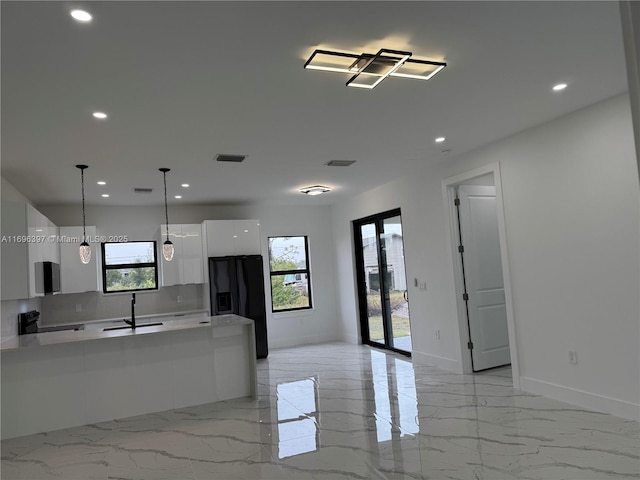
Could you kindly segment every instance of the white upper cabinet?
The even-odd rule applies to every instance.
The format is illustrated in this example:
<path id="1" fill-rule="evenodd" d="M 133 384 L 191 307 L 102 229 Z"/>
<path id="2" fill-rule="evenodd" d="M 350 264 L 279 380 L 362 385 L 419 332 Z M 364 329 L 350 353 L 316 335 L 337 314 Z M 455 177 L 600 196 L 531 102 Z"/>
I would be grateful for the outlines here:
<path id="1" fill-rule="evenodd" d="M 28 244 L 17 239 L 27 239 L 26 204 L 23 202 L 13 202 L 3 201 L 1 212 L 1 231 L 2 239 L 1 248 L 2 260 L 1 277 L 2 281 L 1 300 L 24 299 L 29 297 L 28 250 Z"/>
<path id="2" fill-rule="evenodd" d="M 22 202 L 2 202 L 2 300 L 31 298 L 44 295 L 36 291 L 36 265 L 42 262 L 60 262 L 58 228 L 50 220 L 28 203 Z"/>
<path id="3" fill-rule="evenodd" d="M 234 229 L 235 251 L 235 255 L 242 255 L 261 254 L 260 229 L 260 220 L 234 220 Z"/>
<path id="4" fill-rule="evenodd" d="M 162 285 L 165 286 L 191 284 L 199 284 L 204 283 L 204 261 L 202 235 L 202 226 L 199 224 L 169 224 L 169 238 L 174 246 L 174 258 L 170 261 L 166 261 L 161 253 L 160 254 L 162 269 Z M 161 236 L 160 247 L 166 239 L 166 225 L 161 225 Z M 163 249 L 159 248 L 160 253 Z"/>
<path id="5" fill-rule="evenodd" d="M 181 224 L 182 242 L 182 251 L 183 277 L 182 279 L 184 284 L 199 284 L 204 283 L 204 258 L 202 246 L 202 228 L 201 224 Z"/>
<path id="6" fill-rule="evenodd" d="M 206 233 L 207 256 L 210 257 L 240 255 L 261 254 L 260 229 L 260 220 L 250 219 L 252 220 L 208 220 L 203 223 Z"/>
<path id="7" fill-rule="evenodd" d="M 80 259 L 79 252 L 79 248 L 80 244 L 83 240 L 83 226 L 73 226 L 71 227 L 59 227 L 60 247 L 60 273 L 61 293 L 72 293 L 93 292 L 99 290 L 99 275 L 101 263 L 101 247 L 99 242 L 90 241 L 91 251 L 91 261 L 87 264 L 83 264 Z M 88 240 L 96 240 L 97 236 L 97 231 L 95 226 L 86 226 L 86 236 Z"/>
<path id="8" fill-rule="evenodd" d="M 207 248 L 207 257 L 224 256 L 228 256 L 235 255 L 234 220 L 208 220 L 204 222 L 206 230 Z"/>
<path id="9" fill-rule="evenodd" d="M 39 264 L 42 262 L 49 262 L 60 263 L 60 258 L 58 236 L 58 228 L 50 220 L 37 210 L 31 204 L 26 204 L 26 215 L 28 246 L 28 265 L 29 287 L 29 297 L 35 297 L 44 295 L 36 284 L 36 278 L 40 275 L 36 272 L 36 268 L 41 268 Z"/>

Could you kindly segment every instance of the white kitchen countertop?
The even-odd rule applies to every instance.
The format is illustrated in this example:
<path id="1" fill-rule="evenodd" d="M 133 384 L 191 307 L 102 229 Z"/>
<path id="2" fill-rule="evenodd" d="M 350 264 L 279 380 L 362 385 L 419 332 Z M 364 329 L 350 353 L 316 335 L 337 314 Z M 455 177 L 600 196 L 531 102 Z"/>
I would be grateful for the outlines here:
<path id="1" fill-rule="evenodd" d="M 233 314 L 214 316 L 208 316 L 204 314 L 196 314 L 179 317 L 171 316 L 139 319 L 136 330 L 129 328 L 117 330 L 103 331 L 103 329 L 115 326 L 127 326 L 122 322 L 107 321 L 103 322 L 91 322 L 85 323 L 85 329 L 48 332 L 23 335 L 5 338 L 0 343 L 0 352 L 31 349 L 45 346 L 70 343 L 157 334 L 181 330 L 211 328 L 238 325 L 251 324 L 252 320 Z M 145 327 L 141 325 L 163 321 L 163 325 Z"/>

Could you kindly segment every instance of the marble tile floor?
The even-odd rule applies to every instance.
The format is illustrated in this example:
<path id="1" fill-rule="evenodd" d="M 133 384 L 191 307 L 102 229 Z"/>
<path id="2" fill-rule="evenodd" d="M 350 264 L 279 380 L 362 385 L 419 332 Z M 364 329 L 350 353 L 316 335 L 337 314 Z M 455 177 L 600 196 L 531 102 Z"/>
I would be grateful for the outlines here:
<path id="1" fill-rule="evenodd" d="M 2 441 L 1 479 L 209 480 L 228 479 L 360 479 L 520 479 L 619 480 L 640 478 L 640 429 L 638 423 L 513 390 L 508 368 L 473 376 L 456 375 L 432 367 L 414 366 L 408 358 L 362 346 L 334 343 L 271 351 L 268 359 L 259 361 L 259 398 L 210 404 Z"/>

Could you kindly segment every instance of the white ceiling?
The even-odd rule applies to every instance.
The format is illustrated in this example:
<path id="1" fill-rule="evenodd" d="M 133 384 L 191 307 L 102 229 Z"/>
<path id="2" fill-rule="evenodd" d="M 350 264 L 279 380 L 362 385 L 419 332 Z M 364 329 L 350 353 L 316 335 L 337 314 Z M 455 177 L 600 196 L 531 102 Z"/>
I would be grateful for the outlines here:
<path id="1" fill-rule="evenodd" d="M 274 204 L 328 204 L 410 173 L 423 164 L 450 160 L 459 154 L 627 90 L 618 2 L 95 2 L 73 3 L 93 13 L 92 24 L 79 24 L 69 17 L 70 2 L 2 2 L 2 176 L 37 204 L 79 203 L 80 175 L 74 165 L 86 162 L 86 195 L 88 204 L 115 205 L 162 204 L 162 166 L 173 169 L 167 176 L 170 203 L 203 204 L 269 203 Z M 448 67 L 428 82 L 390 77 L 372 91 L 346 87 L 347 74 L 303 70 L 304 61 L 317 47 L 373 52 L 382 47 L 412 51 L 415 57 L 447 61 Z M 313 184 L 331 185 L 335 191 L 318 197 L 302 196 L 296 189 Z M 243 164 L 222 164 L 212 161 L 217 153 L 248 155 Z M 328 167 L 323 164 L 334 159 L 358 161 L 351 167 Z M 90 114 L 98 109 L 110 114 L 106 121 L 96 121 Z M 154 187 L 152 195 L 133 194 L 133 187 Z M 553 93 L 550 88 L 561 81 L 570 85 L 563 93 Z M 434 144 L 435 136 L 447 137 L 445 144 Z M 96 186 L 96 180 L 108 181 L 105 187 Z M 192 185 L 188 190 L 178 186 L 185 181 Z M 182 192 L 182 201 L 171 198 Z"/>

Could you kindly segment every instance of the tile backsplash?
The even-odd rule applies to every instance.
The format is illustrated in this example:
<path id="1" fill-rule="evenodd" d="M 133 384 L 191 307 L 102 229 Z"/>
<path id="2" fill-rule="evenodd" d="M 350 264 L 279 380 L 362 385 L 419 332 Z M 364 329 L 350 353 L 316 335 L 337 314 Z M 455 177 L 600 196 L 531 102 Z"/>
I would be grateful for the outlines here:
<path id="1" fill-rule="evenodd" d="M 61 294 L 42 297 L 41 302 L 41 318 L 39 323 L 41 326 L 68 323 L 78 323 L 101 319 L 129 318 L 131 313 L 131 293 L 124 293 L 104 294 L 100 292 L 89 292 L 76 294 Z M 136 292 L 136 316 L 204 309 L 209 307 L 204 305 L 202 284 L 163 287 L 156 291 Z"/>
<path id="2" fill-rule="evenodd" d="M 41 310 L 41 298 L 35 298 L 33 299 L 9 300 L 2 301 L 0 305 L 1 318 L 0 321 L 0 334 L 3 338 L 17 335 L 18 331 L 18 314 L 33 310 Z"/>

